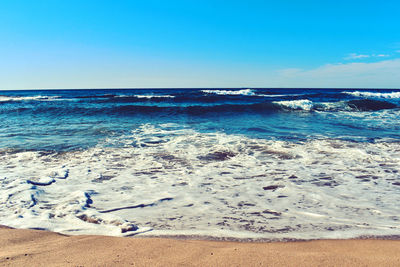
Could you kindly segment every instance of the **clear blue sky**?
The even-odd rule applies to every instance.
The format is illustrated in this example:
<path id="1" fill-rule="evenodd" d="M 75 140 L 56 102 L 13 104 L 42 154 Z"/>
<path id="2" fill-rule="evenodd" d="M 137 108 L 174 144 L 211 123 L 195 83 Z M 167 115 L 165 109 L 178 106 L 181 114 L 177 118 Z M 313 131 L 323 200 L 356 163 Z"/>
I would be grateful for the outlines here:
<path id="1" fill-rule="evenodd" d="M 220 1 L 216 0 L 192 1 L 170 1 L 72 0 L 65 1 L 51 0 L 1 0 L 0 5 L 0 89 L 45 88 L 102 88 L 135 87 L 367 87 L 400 88 L 400 1 L 356 1 L 310 1 Z"/>

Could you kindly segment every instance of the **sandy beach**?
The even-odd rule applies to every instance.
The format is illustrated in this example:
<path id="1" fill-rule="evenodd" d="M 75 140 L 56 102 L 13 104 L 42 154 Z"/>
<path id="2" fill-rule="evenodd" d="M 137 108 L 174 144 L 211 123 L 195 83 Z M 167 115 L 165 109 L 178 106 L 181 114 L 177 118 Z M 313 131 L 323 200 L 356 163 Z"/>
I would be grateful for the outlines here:
<path id="1" fill-rule="evenodd" d="M 0 230 L 0 265 L 5 266 L 124 266 L 400 266 L 400 240 L 322 240 L 302 242 L 283 242 L 261 243 L 189 240 L 181 240 L 166 238 L 127 238 L 103 236 L 68 236 L 46 231 L 17 229 L 13 229 L 2 226 Z"/>

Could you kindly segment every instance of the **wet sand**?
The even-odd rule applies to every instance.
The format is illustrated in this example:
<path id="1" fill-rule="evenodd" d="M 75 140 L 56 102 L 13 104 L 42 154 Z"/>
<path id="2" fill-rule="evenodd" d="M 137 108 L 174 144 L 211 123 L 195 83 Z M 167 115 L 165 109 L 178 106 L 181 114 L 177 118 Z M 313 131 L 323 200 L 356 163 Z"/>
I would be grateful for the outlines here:
<path id="1" fill-rule="evenodd" d="M 289 242 L 274 242 L 270 243 L 182 240 L 167 238 L 128 238 L 101 236 L 68 236 L 46 231 L 15 229 L 0 226 L 0 266 L 7 266 L 147 266 L 400 266 L 400 240 L 325 240 Z"/>

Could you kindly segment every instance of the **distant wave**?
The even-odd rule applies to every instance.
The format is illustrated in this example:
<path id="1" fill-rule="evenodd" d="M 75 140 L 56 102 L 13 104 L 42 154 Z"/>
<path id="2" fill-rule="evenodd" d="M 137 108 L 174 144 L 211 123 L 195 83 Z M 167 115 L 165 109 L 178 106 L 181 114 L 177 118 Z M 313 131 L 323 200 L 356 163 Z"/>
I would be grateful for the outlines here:
<path id="1" fill-rule="evenodd" d="M 91 98 L 96 99 L 102 99 L 107 98 L 105 99 L 118 98 L 145 98 L 149 99 L 154 98 L 173 98 L 176 96 L 168 95 L 139 95 L 141 94 L 133 95 L 120 95 L 108 94 L 104 94 L 102 95 L 93 95 L 83 96 L 79 96 L 76 98 L 89 99 Z"/>
<path id="2" fill-rule="evenodd" d="M 243 89 L 241 90 L 202 90 L 203 93 L 209 94 L 226 95 L 241 95 L 252 96 L 256 95 L 254 91 L 255 90 L 247 89 Z"/>
<path id="3" fill-rule="evenodd" d="M 116 97 L 116 95 L 110 94 L 106 94 L 102 95 L 92 95 L 82 96 L 78 96 L 75 98 L 80 98 L 84 99 L 91 98 L 109 98 Z"/>
<path id="4" fill-rule="evenodd" d="M 42 96 L 38 95 L 40 96 L 0 96 L 0 102 L 19 101 L 39 101 L 54 100 L 60 98 L 60 96 Z"/>
<path id="5" fill-rule="evenodd" d="M 397 105 L 389 102 L 377 100 L 373 100 L 367 99 L 359 100 L 343 101 L 333 102 L 313 103 L 311 100 L 303 99 L 302 100 L 280 101 L 275 101 L 271 103 L 281 106 L 285 110 L 293 110 L 316 111 L 377 111 L 387 109 L 392 109 L 397 108 Z"/>
<path id="6" fill-rule="evenodd" d="M 175 98 L 175 96 L 171 95 L 153 95 L 149 94 L 143 95 L 139 94 L 133 95 L 122 95 L 124 94 L 118 95 L 107 94 L 105 95 L 95 95 L 83 96 L 75 97 L 81 100 L 79 101 L 81 102 L 85 102 L 89 101 L 92 103 L 128 103 L 147 102 L 151 101 L 152 102 L 162 102 L 170 100 Z"/>
<path id="7" fill-rule="evenodd" d="M 155 98 L 175 98 L 175 96 L 169 95 L 134 95 L 134 97 L 139 98 L 144 98 L 148 99 Z M 130 97 L 128 96 L 117 96 L 120 97 Z"/>
<path id="8" fill-rule="evenodd" d="M 377 111 L 387 109 L 394 109 L 399 107 L 392 103 L 384 101 L 367 99 L 346 101 L 330 102 L 316 102 L 306 99 L 301 100 L 281 101 L 273 101 L 260 103 L 244 104 L 226 104 L 204 105 L 193 105 L 185 106 L 170 104 L 172 105 L 115 105 L 106 107 L 102 106 L 95 107 L 91 106 L 77 106 L 73 108 L 67 105 L 48 106 L 18 107 L 4 109 L 0 109 L 0 113 L 4 113 L 12 111 L 19 112 L 50 113 L 54 115 L 72 114 L 87 115 L 105 114 L 118 115 L 156 114 L 162 116 L 167 116 L 185 114 L 194 116 L 226 114 L 237 113 L 257 113 L 261 114 L 265 113 L 284 112 L 334 112 L 345 111 L 356 112 Z"/>
<path id="9" fill-rule="evenodd" d="M 236 95 L 248 96 L 265 97 L 269 98 L 282 97 L 286 97 L 299 96 L 304 94 L 258 94 L 254 91 L 256 90 L 248 89 L 244 89 L 240 90 L 202 90 L 200 91 L 208 95 L 213 95 L 211 94 L 218 95 Z"/>
<path id="10" fill-rule="evenodd" d="M 179 114 L 200 115 L 213 113 L 215 114 L 230 113 L 263 112 L 270 112 L 274 110 L 278 110 L 280 108 L 270 103 L 261 103 L 259 104 L 222 104 L 207 106 L 200 105 L 184 106 L 153 106 L 131 105 L 125 105 L 113 108 L 113 109 L 108 111 L 112 113 L 120 113 L 128 114 L 132 113 L 136 114 L 139 113 L 162 113 L 171 115 L 172 114 Z"/>
<path id="11" fill-rule="evenodd" d="M 400 98 L 400 92 L 381 93 L 375 92 L 368 92 L 356 91 L 350 92 L 344 91 L 343 94 L 346 94 L 358 97 L 362 97 L 379 98 L 386 98 L 390 99 L 395 98 Z"/>

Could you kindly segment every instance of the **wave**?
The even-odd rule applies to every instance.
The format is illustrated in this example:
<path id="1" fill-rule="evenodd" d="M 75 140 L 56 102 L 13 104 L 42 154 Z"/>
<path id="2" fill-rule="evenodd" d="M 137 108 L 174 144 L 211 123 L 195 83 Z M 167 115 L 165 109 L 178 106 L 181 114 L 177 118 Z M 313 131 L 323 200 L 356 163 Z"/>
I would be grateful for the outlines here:
<path id="1" fill-rule="evenodd" d="M 172 103 L 160 105 L 154 104 L 149 105 L 139 104 L 129 104 L 130 100 L 126 100 L 127 104 L 122 104 L 123 101 L 115 101 L 110 105 L 102 103 L 99 105 L 46 105 L 48 104 L 21 107 L 15 106 L 3 109 L 0 109 L 0 113 L 18 112 L 31 113 L 39 113 L 43 114 L 48 113 L 55 115 L 62 115 L 66 114 L 73 115 L 95 115 L 99 114 L 120 115 L 155 114 L 163 115 L 167 116 L 184 114 L 196 116 L 225 114 L 225 115 L 234 113 L 238 114 L 253 113 L 258 113 L 260 114 L 278 112 L 338 112 L 342 111 L 353 112 L 363 112 L 385 110 L 398 108 L 398 106 L 392 103 L 384 101 L 367 99 L 346 101 L 328 102 L 316 102 L 306 99 L 298 100 L 274 101 L 246 104 L 233 104 L 229 103 L 223 104 L 217 104 L 179 105 Z"/>
<path id="2" fill-rule="evenodd" d="M 277 101 L 271 102 L 281 106 L 285 110 L 293 110 L 316 111 L 371 111 L 376 111 L 388 109 L 394 109 L 399 107 L 392 103 L 384 101 L 364 99 L 360 100 L 343 101 L 331 102 L 313 103 L 312 101 L 305 99 L 300 100 L 282 101 Z"/>
<path id="3" fill-rule="evenodd" d="M 175 98 L 175 96 L 169 95 L 134 95 L 134 97 L 139 98 L 144 98 L 148 99 L 155 98 Z M 117 96 L 120 97 L 130 97 L 128 96 Z"/>
<path id="4" fill-rule="evenodd" d="M 293 93 L 285 94 L 278 94 L 270 93 L 268 92 L 263 94 L 263 93 L 258 94 L 252 89 L 244 89 L 240 90 L 202 90 L 200 91 L 208 95 L 213 95 L 211 94 L 223 96 L 226 95 L 239 95 L 246 96 L 265 97 L 269 98 L 284 97 L 290 97 L 305 96 L 305 94 L 291 94 Z"/>
<path id="5" fill-rule="evenodd" d="M 203 93 L 209 94 L 226 95 L 239 95 L 252 96 L 256 95 L 254 91 L 255 90 L 249 89 L 243 89 L 241 90 L 202 90 Z"/>
<path id="6" fill-rule="evenodd" d="M 262 112 L 271 112 L 279 109 L 279 107 L 270 103 L 263 103 L 259 104 L 252 104 L 248 105 L 244 104 L 223 104 L 207 106 L 198 105 L 188 106 L 154 106 L 132 105 L 125 105 L 114 108 L 108 111 L 112 113 L 132 114 L 145 113 L 164 113 L 169 115 L 174 114 L 202 115 L 206 114 L 208 115 L 211 113 L 215 114 L 230 113 Z"/>
<path id="7" fill-rule="evenodd" d="M 341 93 L 346 94 L 358 97 L 383 98 L 393 99 L 394 98 L 400 98 L 400 92 L 381 93 L 375 92 L 366 92 L 358 91 L 348 92 L 346 91 Z"/>
<path id="8" fill-rule="evenodd" d="M 281 106 L 286 109 L 288 108 L 292 110 L 302 110 L 311 111 L 314 106 L 313 102 L 309 100 L 305 99 L 301 100 L 297 100 L 285 101 L 275 101 L 271 103 L 273 103 Z"/>
<path id="9" fill-rule="evenodd" d="M 290 97 L 295 96 L 299 96 L 302 94 L 289 94 L 285 95 L 279 94 L 281 95 L 277 94 L 276 95 L 274 94 L 260 94 L 256 96 L 264 97 L 268 97 L 272 98 L 277 97 Z"/>
<path id="10" fill-rule="evenodd" d="M 103 95 L 95 95 L 79 96 L 75 97 L 78 98 L 87 99 L 94 98 L 110 98 L 117 97 L 117 95 L 111 94 L 105 94 Z"/>
<path id="11" fill-rule="evenodd" d="M 182 106 L 174 106 L 172 105 L 168 106 L 146 105 L 121 105 L 106 107 L 99 107 L 77 106 L 73 107 L 69 106 L 44 106 L 22 107 L 11 109 L 0 109 L 0 113 L 18 112 L 21 113 L 38 113 L 42 114 L 49 113 L 57 116 L 66 115 L 77 115 L 84 116 L 101 114 L 116 115 L 124 115 L 153 114 L 169 116 L 185 114 L 195 116 L 238 113 L 268 113 L 282 110 L 280 106 L 269 102 L 270 103 L 250 104 L 226 104 L 210 105 L 206 106 L 202 105 Z"/>
<path id="12" fill-rule="evenodd" d="M 252 104 L 226 104 L 210 105 L 206 106 L 202 105 L 182 106 L 154 106 L 132 105 L 123 105 L 110 109 L 106 112 L 126 114 L 153 113 L 177 114 L 200 115 L 221 114 L 242 113 L 258 113 L 289 112 L 305 112 L 322 111 L 327 112 L 350 111 L 356 112 L 367 111 L 374 111 L 395 108 L 398 106 L 385 102 L 381 103 L 374 101 L 369 103 L 359 102 L 354 102 L 314 103 L 309 100 L 293 100 L 291 101 L 276 101 Z"/>
<path id="13" fill-rule="evenodd" d="M 162 101 L 175 98 L 175 96 L 171 95 L 139 95 L 141 94 L 133 95 L 122 95 L 107 94 L 103 95 L 97 95 L 79 96 L 74 98 L 79 99 L 81 99 L 81 101 L 87 101 L 101 103 L 127 103 L 131 102 L 133 103 L 138 102 L 142 102 L 145 100 L 151 100 L 155 102 L 162 102 Z"/>
<path id="14" fill-rule="evenodd" d="M 60 96 L 21 96 L 6 96 L 2 95 L 4 96 L 0 96 L 0 102 L 4 102 L 19 101 L 45 101 L 54 100 L 60 98 Z"/>

